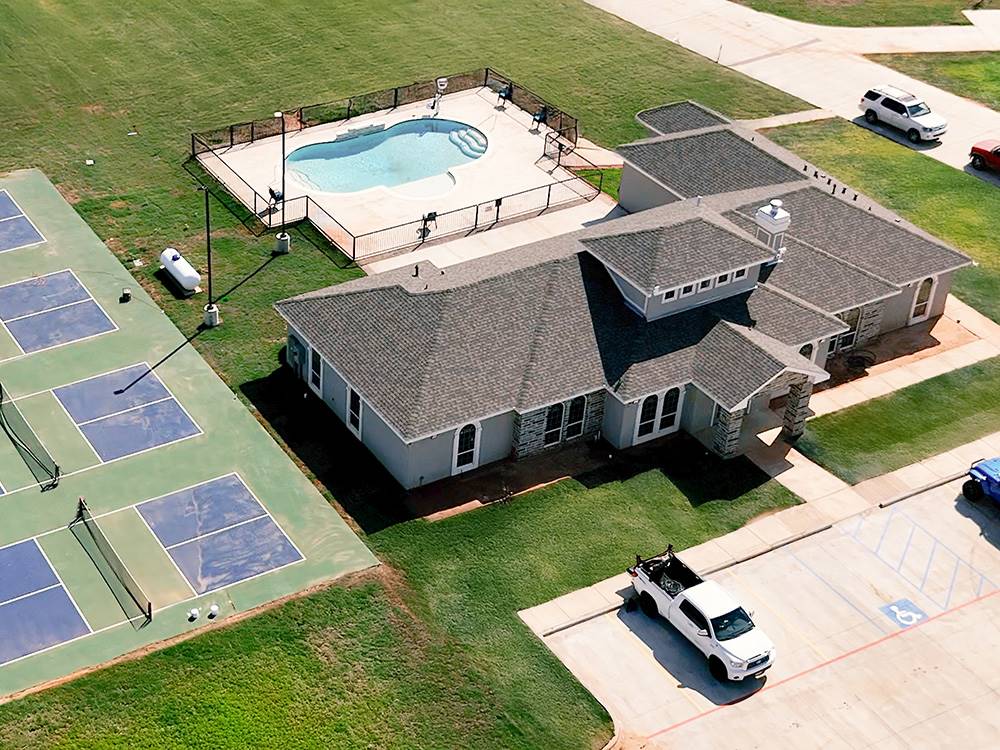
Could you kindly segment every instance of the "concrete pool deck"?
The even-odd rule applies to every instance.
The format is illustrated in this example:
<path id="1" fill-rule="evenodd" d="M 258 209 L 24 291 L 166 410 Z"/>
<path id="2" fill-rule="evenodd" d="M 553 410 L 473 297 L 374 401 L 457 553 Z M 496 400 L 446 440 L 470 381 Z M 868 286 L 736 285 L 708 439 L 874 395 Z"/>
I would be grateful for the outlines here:
<path id="1" fill-rule="evenodd" d="M 310 220 L 342 247 L 351 248 L 351 237 L 415 221 L 430 212 L 444 213 L 477 204 L 491 204 L 483 210 L 493 210 L 492 202 L 498 197 L 508 196 L 501 211 L 511 215 L 538 205 L 539 195 L 517 198 L 515 194 L 552 185 L 551 203 L 555 204 L 583 197 L 588 187 L 567 170 L 542 157 L 545 136 L 553 131 L 546 126 L 533 130 L 532 115 L 512 104 L 498 109 L 496 92 L 484 87 L 444 96 L 435 116 L 424 101 L 285 134 L 285 156 L 306 145 L 331 141 L 351 131 L 373 126 L 389 127 L 401 122 L 433 116 L 466 124 L 477 129 L 489 139 L 486 152 L 480 158 L 449 170 L 455 185 L 442 188 L 441 175 L 391 188 L 380 186 L 352 193 L 330 193 L 314 190 L 286 170 L 287 222 L 304 219 L 305 203 L 294 199 L 307 196 L 331 216 L 327 217 L 310 212 Z M 255 209 L 254 192 L 267 197 L 269 188 L 281 189 L 281 136 L 274 136 L 198 155 L 198 161 L 249 208 Z M 437 220 L 441 230 L 445 229 L 447 218 Z M 359 249 L 358 259 L 373 253 Z M 258 211 L 262 208 L 259 197 L 255 203 Z"/>

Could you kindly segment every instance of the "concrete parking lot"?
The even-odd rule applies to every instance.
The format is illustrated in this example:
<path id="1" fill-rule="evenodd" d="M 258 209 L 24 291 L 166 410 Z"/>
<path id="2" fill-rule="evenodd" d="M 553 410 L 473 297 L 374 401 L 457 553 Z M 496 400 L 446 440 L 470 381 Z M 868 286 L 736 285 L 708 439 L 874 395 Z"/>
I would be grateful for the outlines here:
<path id="1" fill-rule="evenodd" d="M 755 612 L 755 622 L 774 640 L 778 651 L 775 665 L 764 680 L 724 685 L 714 682 L 701 655 L 667 624 L 622 608 L 545 637 L 545 642 L 614 716 L 624 747 L 643 748 L 986 748 L 1000 745 L 1000 712 L 996 711 L 1000 674 L 1000 515 L 994 507 L 976 508 L 960 498 L 958 481 L 896 504 L 847 519 L 822 532 L 713 575 Z"/>

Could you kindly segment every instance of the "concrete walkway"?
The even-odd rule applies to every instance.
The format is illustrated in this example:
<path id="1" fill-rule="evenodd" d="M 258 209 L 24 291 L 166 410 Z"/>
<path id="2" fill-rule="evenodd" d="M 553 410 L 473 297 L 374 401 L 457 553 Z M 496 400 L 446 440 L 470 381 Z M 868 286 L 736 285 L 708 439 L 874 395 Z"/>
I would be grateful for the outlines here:
<path id="1" fill-rule="evenodd" d="M 977 340 L 895 367 L 889 362 L 883 368 L 875 367 L 866 377 L 815 393 L 810 400 L 810 407 L 814 417 L 831 413 L 879 397 L 920 382 L 976 363 L 1000 355 L 1000 325 L 950 294 L 945 307 L 944 315 L 976 336 Z"/>
<path id="2" fill-rule="evenodd" d="M 586 0 L 593 5 L 660 36 L 844 118 L 855 121 L 861 115 L 857 105 L 863 93 L 874 84 L 891 83 L 919 95 L 950 121 L 950 130 L 941 144 L 919 147 L 925 154 L 959 169 L 966 167 L 970 144 L 987 137 L 1000 137 L 1000 113 L 863 58 L 865 53 L 1000 50 L 1000 10 L 966 11 L 971 26 L 855 28 L 824 27 L 776 17 L 724 0 Z M 881 129 L 884 134 L 905 143 L 901 134 Z"/>
<path id="3" fill-rule="evenodd" d="M 774 547 L 822 530 L 837 522 L 896 499 L 951 480 L 968 469 L 975 460 L 1000 454 L 1000 431 L 978 440 L 852 487 L 812 462 L 796 450 L 778 439 L 771 446 L 761 441 L 746 453 L 760 468 L 802 499 L 804 503 L 760 518 L 732 532 L 683 551 L 682 558 L 693 568 L 705 575 L 768 551 Z M 522 620 L 538 635 L 542 637 L 618 608 L 631 593 L 630 577 L 623 573 L 519 613 Z"/>

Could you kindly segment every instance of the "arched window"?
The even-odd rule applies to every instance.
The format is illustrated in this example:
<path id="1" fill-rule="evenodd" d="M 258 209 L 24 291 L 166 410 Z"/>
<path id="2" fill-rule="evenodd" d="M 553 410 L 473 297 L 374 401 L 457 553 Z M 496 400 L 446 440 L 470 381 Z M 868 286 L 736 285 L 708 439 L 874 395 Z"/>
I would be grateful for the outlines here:
<path id="1" fill-rule="evenodd" d="M 664 394 L 658 430 L 662 431 L 673 427 L 676 421 L 680 394 L 679 388 L 672 388 Z"/>
<path id="2" fill-rule="evenodd" d="M 913 311 L 911 317 L 911 324 L 923 321 L 929 317 L 930 311 L 931 300 L 935 283 L 933 278 L 926 278 L 920 283 L 915 297 Z"/>
<path id="3" fill-rule="evenodd" d="M 565 435 L 568 440 L 582 434 L 586 409 L 586 396 L 578 396 L 570 401 L 565 429 Z"/>
<path id="4" fill-rule="evenodd" d="M 456 471 L 461 471 L 470 469 L 475 467 L 478 462 L 478 454 L 477 445 L 478 429 L 476 425 L 472 424 L 467 424 L 460 429 L 457 437 L 455 451 L 455 467 Z"/>
<path id="5" fill-rule="evenodd" d="M 814 347 L 812 343 L 807 343 L 800 348 L 799 354 L 803 357 L 811 361 L 813 356 L 814 351 Z"/>
<path id="6" fill-rule="evenodd" d="M 655 427 L 659 401 L 658 395 L 652 394 L 644 399 L 641 406 L 637 433 L 638 437 L 642 437 L 651 434 Z"/>
<path id="7" fill-rule="evenodd" d="M 544 436 L 544 446 L 554 445 L 560 442 L 562 433 L 563 407 L 563 403 L 558 403 L 550 406 L 547 411 L 546 416 L 546 422 Z"/>

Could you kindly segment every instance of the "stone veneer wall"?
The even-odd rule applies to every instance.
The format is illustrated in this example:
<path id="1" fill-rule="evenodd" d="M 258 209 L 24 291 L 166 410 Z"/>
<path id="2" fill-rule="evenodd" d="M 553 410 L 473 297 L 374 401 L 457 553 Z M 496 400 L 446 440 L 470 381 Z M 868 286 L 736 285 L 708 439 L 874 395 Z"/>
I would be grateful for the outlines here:
<path id="1" fill-rule="evenodd" d="M 783 417 L 783 433 L 785 437 L 793 439 L 800 437 L 804 431 L 807 418 L 809 414 L 809 404 L 813 387 L 812 382 L 805 378 L 790 386 Z"/>
<path id="2" fill-rule="evenodd" d="M 864 306 L 861 311 L 856 342 L 856 346 L 862 345 L 872 340 L 878 336 L 880 331 L 885 303 L 882 301 Z"/>
<path id="3" fill-rule="evenodd" d="M 568 440 L 565 436 L 565 427 L 569 414 L 570 399 L 563 402 L 563 434 L 559 444 L 544 446 L 544 436 L 548 406 L 522 414 L 515 412 L 513 432 L 513 457 L 520 458 L 556 449 L 569 442 L 574 442 L 594 436 L 600 431 L 603 422 L 606 391 L 602 390 L 585 395 L 587 399 L 582 434 Z"/>
<path id="4" fill-rule="evenodd" d="M 713 428 L 713 448 L 717 454 L 724 458 L 734 457 L 738 451 L 743 420 L 745 415 L 745 409 L 739 409 L 734 412 L 729 412 L 720 407 L 717 420 Z"/>

